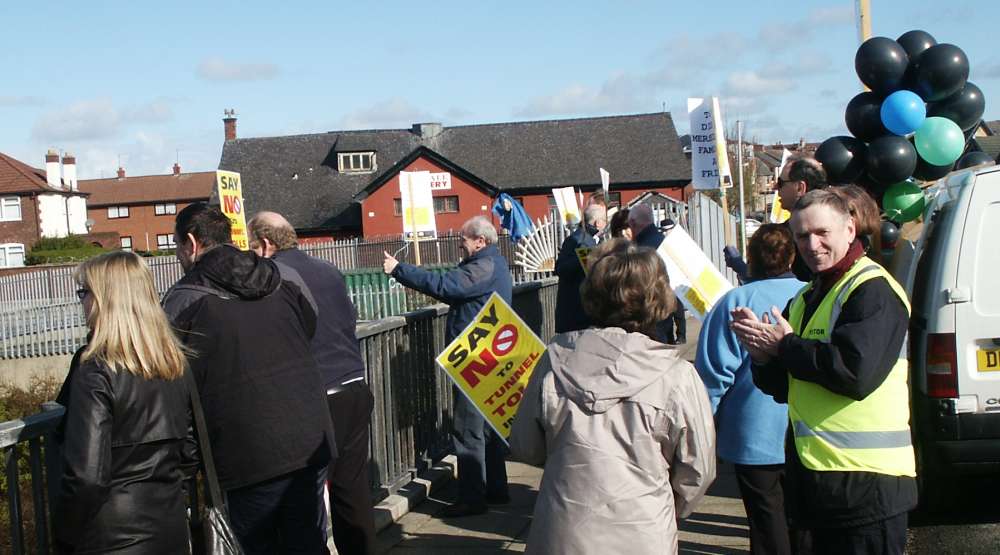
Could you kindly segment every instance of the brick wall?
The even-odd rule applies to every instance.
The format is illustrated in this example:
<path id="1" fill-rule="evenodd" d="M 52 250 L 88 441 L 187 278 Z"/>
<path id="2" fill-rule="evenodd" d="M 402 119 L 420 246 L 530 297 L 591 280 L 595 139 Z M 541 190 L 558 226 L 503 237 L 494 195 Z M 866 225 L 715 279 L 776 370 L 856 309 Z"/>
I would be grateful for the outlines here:
<path id="1" fill-rule="evenodd" d="M 174 233 L 175 214 L 155 215 L 155 203 L 147 204 L 125 204 L 129 210 L 128 218 L 108 218 L 108 206 L 88 206 L 88 218 L 94 220 L 94 225 L 90 232 L 95 233 L 113 232 L 117 233 L 119 237 L 132 237 L 132 250 L 157 250 L 157 234 L 165 235 Z M 175 202 L 177 213 L 194 201 Z M 199 199 L 205 201 L 209 199 Z"/>
<path id="2" fill-rule="evenodd" d="M 6 221 L 0 222 L 0 243 L 21 243 L 29 250 L 38 241 L 39 237 L 36 198 L 31 196 L 21 196 L 21 221 Z"/>

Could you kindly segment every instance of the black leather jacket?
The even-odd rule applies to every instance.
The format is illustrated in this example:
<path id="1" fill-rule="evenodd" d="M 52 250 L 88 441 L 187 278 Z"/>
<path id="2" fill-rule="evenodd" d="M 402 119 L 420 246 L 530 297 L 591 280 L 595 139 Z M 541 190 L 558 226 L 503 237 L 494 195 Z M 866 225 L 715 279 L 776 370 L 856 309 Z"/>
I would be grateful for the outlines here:
<path id="1" fill-rule="evenodd" d="M 54 531 L 58 551 L 65 553 L 186 553 L 188 549 L 188 531 L 182 465 L 193 463 L 193 438 L 190 427 L 189 399 L 184 380 L 146 380 L 125 370 L 111 371 L 105 364 L 92 360 L 79 363 L 81 349 L 75 357 L 58 399 L 68 409 L 60 431 L 63 470 L 59 495 L 54 504 Z"/>

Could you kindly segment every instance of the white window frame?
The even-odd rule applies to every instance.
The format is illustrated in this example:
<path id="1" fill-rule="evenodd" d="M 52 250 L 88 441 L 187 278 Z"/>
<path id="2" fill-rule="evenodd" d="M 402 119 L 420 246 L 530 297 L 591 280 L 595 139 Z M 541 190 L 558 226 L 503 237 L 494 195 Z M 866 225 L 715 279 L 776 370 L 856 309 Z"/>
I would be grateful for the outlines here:
<path id="1" fill-rule="evenodd" d="M 172 215 L 176 214 L 176 203 L 160 203 L 154 205 L 154 213 L 156 216 L 167 215 Z"/>
<path id="2" fill-rule="evenodd" d="M 133 248 L 132 236 L 120 236 L 120 242 L 121 250 L 131 252 Z"/>
<path id="3" fill-rule="evenodd" d="M 358 151 L 354 152 L 342 152 L 338 153 L 338 171 L 342 173 L 370 173 L 376 171 L 377 167 L 376 154 L 374 151 Z M 365 167 L 365 160 L 369 161 L 367 167 Z"/>
<path id="4" fill-rule="evenodd" d="M 22 217 L 21 204 L 21 198 L 18 196 L 10 196 L 0 198 L 0 221 L 21 221 Z M 16 210 L 16 216 L 12 213 Z"/>
<path id="5" fill-rule="evenodd" d="M 109 206 L 107 209 L 107 219 L 121 219 L 129 217 L 129 206 Z"/>
<path id="6" fill-rule="evenodd" d="M 169 233 L 167 234 L 157 234 L 156 237 L 157 246 L 157 250 L 172 249 L 176 249 L 176 244 L 173 233 Z M 165 241 L 161 243 L 161 238 Z"/>
<path id="7" fill-rule="evenodd" d="M 0 268 L 19 267 L 23 267 L 26 254 L 26 251 L 24 245 L 20 243 L 6 243 L 4 244 L 0 244 Z M 21 264 L 15 266 L 10 264 L 11 254 L 19 254 L 21 258 Z"/>

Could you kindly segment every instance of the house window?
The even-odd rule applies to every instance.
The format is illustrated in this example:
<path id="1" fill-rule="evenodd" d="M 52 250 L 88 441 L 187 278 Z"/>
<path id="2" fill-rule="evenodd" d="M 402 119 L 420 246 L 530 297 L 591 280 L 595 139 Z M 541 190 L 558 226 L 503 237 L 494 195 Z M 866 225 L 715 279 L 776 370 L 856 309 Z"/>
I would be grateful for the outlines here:
<path id="1" fill-rule="evenodd" d="M 157 234 L 156 238 L 157 242 L 157 249 L 160 250 L 172 249 L 176 248 L 176 246 L 174 238 L 174 234 L 170 233 L 171 234 Z"/>
<path id="2" fill-rule="evenodd" d="M 123 236 L 125 237 L 120 237 L 120 241 L 121 249 L 125 251 L 132 251 L 132 238 L 129 236 Z"/>
<path id="3" fill-rule="evenodd" d="M 0 267 L 20 267 L 24 266 L 25 250 L 23 244 L 17 243 L 9 243 L 5 244 L 0 244 Z"/>
<path id="4" fill-rule="evenodd" d="M 609 192 L 606 198 L 606 205 L 608 208 L 616 206 L 621 206 L 621 192 Z"/>
<path id="5" fill-rule="evenodd" d="M 15 196 L 13 197 L 3 197 L 0 201 L 0 221 L 21 221 L 21 214 L 20 197 Z"/>
<path id="6" fill-rule="evenodd" d="M 107 215 L 108 219 L 129 218 L 129 208 L 126 206 L 112 206 L 107 208 Z"/>
<path id="7" fill-rule="evenodd" d="M 164 215 L 172 215 L 176 214 L 176 203 L 165 203 L 163 204 L 155 204 L 154 209 L 155 215 L 159 216 Z"/>
<path id="8" fill-rule="evenodd" d="M 393 201 L 393 212 L 395 216 L 402 216 L 402 207 L 400 198 L 395 198 Z"/>
<path id="9" fill-rule="evenodd" d="M 376 169 L 376 161 L 374 152 L 350 152 L 348 153 L 338 153 L 338 170 L 342 173 L 358 173 L 371 172 Z"/>
<path id="10" fill-rule="evenodd" d="M 433 197 L 434 211 L 436 213 L 455 213 L 459 212 L 459 196 L 441 196 L 439 197 Z"/>

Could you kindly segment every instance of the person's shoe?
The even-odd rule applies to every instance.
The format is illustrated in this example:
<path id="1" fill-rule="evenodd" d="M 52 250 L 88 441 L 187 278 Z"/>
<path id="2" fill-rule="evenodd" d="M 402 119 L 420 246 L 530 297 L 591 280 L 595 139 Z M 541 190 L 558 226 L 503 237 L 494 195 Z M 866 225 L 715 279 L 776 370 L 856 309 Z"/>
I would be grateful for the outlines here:
<path id="1" fill-rule="evenodd" d="M 505 505 L 510 503 L 511 499 L 508 493 L 501 495 L 487 495 L 485 499 L 488 505 Z"/>
<path id="2" fill-rule="evenodd" d="M 476 504 L 470 504 L 462 502 L 458 502 L 450 505 L 441 510 L 440 515 L 443 518 L 453 518 L 476 515 L 485 514 L 488 510 L 486 503 Z"/>

